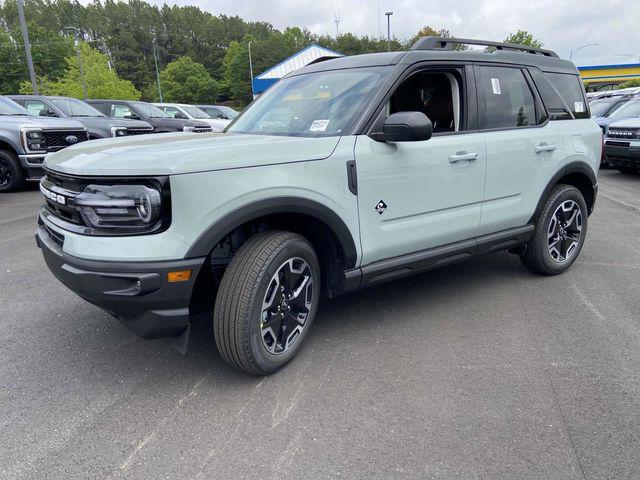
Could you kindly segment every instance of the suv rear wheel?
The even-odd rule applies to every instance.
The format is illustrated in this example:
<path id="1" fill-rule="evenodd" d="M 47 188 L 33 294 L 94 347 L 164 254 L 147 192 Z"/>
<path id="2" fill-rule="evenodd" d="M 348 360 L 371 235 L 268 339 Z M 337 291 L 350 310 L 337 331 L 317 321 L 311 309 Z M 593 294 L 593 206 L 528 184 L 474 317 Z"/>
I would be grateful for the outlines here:
<path id="1" fill-rule="evenodd" d="M 0 192 L 10 192 L 18 190 L 24 186 L 25 178 L 17 157 L 13 152 L 6 150 L 0 150 Z"/>
<path id="2" fill-rule="evenodd" d="M 587 230 L 588 218 L 586 203 L 581 192 L 575 187 L 561 184 L 556 186 L 549 196 L 535 221 L 535 231 L 534 235 L 527 245 L 521 259 L 525 266 L 534 272 L 546 275 L 555 275 L 563 272 L 571 266 L 578 256 L 583 246 Z"/>
<path id="3" fill-rule="evenodd" d="M 222 278 L 216 300 L 213 320 L 215 341 L 220 354 L 227 363 L 250 374 L 261 375 L 274 373 L 286 364 L 298 351 L 313 322 L 320 296 L 320 267 L 315 251 L 305 238 L 295 233 L 284 231 L 268 231 L 254 236 L 243 245 L 233 257 Z"/>

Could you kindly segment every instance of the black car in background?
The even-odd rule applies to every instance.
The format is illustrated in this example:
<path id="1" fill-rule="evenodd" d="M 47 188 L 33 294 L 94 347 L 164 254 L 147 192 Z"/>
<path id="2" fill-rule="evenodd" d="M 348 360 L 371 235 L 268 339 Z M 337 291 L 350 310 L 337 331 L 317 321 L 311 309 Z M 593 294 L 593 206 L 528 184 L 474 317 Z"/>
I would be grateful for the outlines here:
<path id="1" fill-rule="evenodd" d="M 110 118 L 84 102 L 75 98 L 58 96 L 24 95 L 9 95 L 8 97 L 25 108 L 34 115 L 42 117 L 68 118 L 76 120 L 86 127 L 90 139 L 95 139 L 133 135 L 148 134 L 153 132 L 151 125 L 144 121 L 128 119 L 116 119 Z"/>
<path id="2" fill-rule="evenodd" d="M 212 131 L 211 126 L 207 123 L 193 120 L 173 118 L 168 115 L 160 109 L 151 104 L 139 101 L 121 100 L 87 100 L 87 103 L 107 116 L 119 119 L 132 119 L 143 120 L 149 123 L 153 128 L 153 133 L 186 132 L 206 133 Z"/>

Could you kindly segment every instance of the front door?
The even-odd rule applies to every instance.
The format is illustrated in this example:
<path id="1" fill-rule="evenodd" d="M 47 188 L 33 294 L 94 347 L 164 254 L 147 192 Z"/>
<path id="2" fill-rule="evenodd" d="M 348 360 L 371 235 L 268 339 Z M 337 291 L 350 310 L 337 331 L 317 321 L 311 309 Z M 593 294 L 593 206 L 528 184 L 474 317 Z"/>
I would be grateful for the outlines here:
<path id="1" fill-rule="evenodd" d="M 405 80 L 390 97 L 382 116 L 399 111 L 422 111 L 430 118 L 434 126 L 434 137 L 425 141 L 386 143 L 376 141 L 367 136 L 358 136 L 355 148 L 358 183 L 358 203 L 363 257 L 362 266 L 382 260 L 418 252 L 472 238 L 477 235 L 480 219 L 486 168 L 486 147 L 483 133 L 465 132 L 469 124 L 467 104 L 468 97 L 462 69 L 439 68 L 419 71 Z"/>

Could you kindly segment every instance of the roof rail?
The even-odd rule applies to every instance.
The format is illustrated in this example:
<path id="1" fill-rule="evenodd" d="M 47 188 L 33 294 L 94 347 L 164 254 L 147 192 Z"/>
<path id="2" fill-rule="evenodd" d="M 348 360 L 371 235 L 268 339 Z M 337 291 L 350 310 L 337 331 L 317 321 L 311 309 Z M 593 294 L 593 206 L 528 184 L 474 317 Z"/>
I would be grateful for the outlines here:
<path id="1" fill-rule="evenodd" d="M 497 50 L 503 50 L 518 51 L 526 53 L 537 54 L 558 58 L 558 56 L 554 51 L 528 46 L 499 42 L 471 39 L 447 37 L 426 36 L 420 38 L 412 45 L 411 50 L 452 50 L 454 44 L 460 44 L 477 45 L 495 48 Z"/>

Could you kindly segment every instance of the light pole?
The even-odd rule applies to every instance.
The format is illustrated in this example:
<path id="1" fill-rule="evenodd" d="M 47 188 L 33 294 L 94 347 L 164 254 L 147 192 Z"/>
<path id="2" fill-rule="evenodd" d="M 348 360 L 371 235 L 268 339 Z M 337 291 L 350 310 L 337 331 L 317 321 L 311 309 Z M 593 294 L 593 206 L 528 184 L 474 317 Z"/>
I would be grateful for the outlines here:
<path id="1" fill-rule="evenodd" d="M 31 47 L 28 35 L 24 12 L 23 0 L 17 0 L 19 18 L 25 49 L 26 57 L 28 65 L 30 77 L 31 82 L 34 95 L 38 94 L 37 90 L 37 86 L 34 68 L 31 51 Z"/>
<path id="2" fill-rule="evenodd" d="M 79 66 L 79 71 L 83 90 L 84 100 L 88 100 L 86 81 L 84 73 L 83 63 L 78 39 L 78 32 L 76 27 L 66 27 L 65 30 L 73 30 L 74 34 L 74 44 L 76 48 L 78 58 Z"/>
<path id="3" fill-rule="evenodd" d="M 389 12 L 385 12 L 385 14 L 387 18 L 387 35 L 388 51 L 391 51 L 390 38 L 390 16 L 394 14 L 393 13 L 392 11 L 387 11 Z"/>
<path id="4" fill-rule="evenodd" d="M 250 73 L 250 79 L 252 95 L 252 98 L 255 98 L 253 82 L 252 58 L 251 55 L 251 42 L 252 44 L 251 40 L 248 44 L 249 65 Z"/>
<path id="5" fill-rule="evenodd" d="M 156 73 L 156 77 L 159 96 L 160 103 L 162 103 L 163 99 L 159 74 L 156 50 L 155 45 L 156 47 L 156 39 L 157 38 L 153 37 L 152 42 L 154 61 Z"/>
<path id="6" fill-rule="evenodd" d="M 596 43 L 589 43 L 591 44 L 587 44 L 577 47 L 577 48 L 570 51 L 570 57 L 569 59 L 571 62 L 574 55 L 574 54 L 583 49 L 589 47 L 599 45 Z"/>

